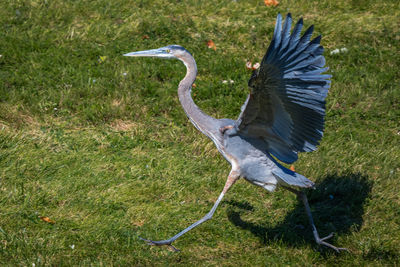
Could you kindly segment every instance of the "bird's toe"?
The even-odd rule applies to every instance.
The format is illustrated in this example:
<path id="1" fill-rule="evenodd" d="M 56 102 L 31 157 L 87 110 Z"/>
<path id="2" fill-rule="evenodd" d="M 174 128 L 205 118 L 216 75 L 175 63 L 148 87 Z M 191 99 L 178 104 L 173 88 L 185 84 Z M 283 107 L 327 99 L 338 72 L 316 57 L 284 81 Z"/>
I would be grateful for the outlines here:
<path id="1" fill-rule="evenodd" d="M 333 232 L 331 233 L 327 236 L 325 237 L 320 239 L 320 241 L 323 241 L 331 238 L 332 236 L 333 238 L 334 233 Z"/>
<path id="2" fill-rule="evenodd" d="M 154 246 L 161 246 L 165 245 L 169 246 L 172 250 L 176 252 L 181 251 L 174 246 L 173 246 L 171 241 L 167 240 L 155 241 L 147 239 L 145 239 L 140 237 L 138 238 L 144 241 L 149 245 Z"/>
<path id="3" fill-rule="evenodd" d="M 333 233 L 332 233 L 327 236 L 323 238 L 320 238 L 316 239 L 316 243 L 319 245 L 322 245 L 330 248 L 334 250 L 338 253 L 341 251 L 350 251 L 346 248 L 343 248 L 337 247 L 325 241 L 333 236 Z"/>

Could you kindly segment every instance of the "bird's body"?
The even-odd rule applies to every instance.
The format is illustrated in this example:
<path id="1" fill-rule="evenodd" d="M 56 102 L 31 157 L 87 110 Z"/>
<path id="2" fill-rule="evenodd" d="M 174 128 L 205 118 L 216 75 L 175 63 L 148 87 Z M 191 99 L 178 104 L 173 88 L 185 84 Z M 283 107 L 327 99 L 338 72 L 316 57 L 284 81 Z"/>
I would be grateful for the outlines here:
<path id="1" fill-rule="evenodd" d="M 297 173 L 286 168 L 277 162 L 267 151 L 267 144 L 256 138 L 242 136 L 236 133 L 234 129 L 228 129 L 223 136 L 224 144 L 224 149 L 228 159 L 231 164 L 233 169 L 237 169 L 241 177 L 242 177 L 254 185 L 260 186 L 269 191 L 274 191 L 278 185 L 286 186 L 311 187 L 314 185 L 311 181 Z"/>
<path id="2" fill-rule="evenodd" d="M 222 132 L 218 130 L 235 125 L 235 121 L 227 119 L 221 119 L 215 129 L 219 131 L 219 135 L 213 140 L 219 151 L 231 165 L 233 170 L 237 171 L 242 178 L 255 185 L 260 186 L 269 191 L 274 191 L 278 185 L 302 187 L 311 187 L 315 184 L 303 176 L 286 168 L 277 162 L 268 152 L 268 144 L 264 141 L 258 138 L 244 136 L 237 132 L 235 128 L 229 128 Z"/>
<path id="3" fill-rule="evenodd" d="M 298 22 L 290 35 L 292 18 L 289 13 L 282 28 L 282 17 L 278 15 L 273 39 L 259 69 L 254 71 L 249 83 L 251 91 L 237 120 L 213 118 L 200 110 L 191 97 L 191 89 L 197 74 L 196 62 L 190 53 L 182 47 L 177 45 L 172 45 L 156 49 L 124 54 L 128 56 L 144 56 L 168 58 L 176 58 L 182 61 L 187 69 L 186 75 L 177 88 L 180 102 L 186 114 L 195 127 L 213 141 L 219 151 L 232 166 L 228 179 L 222 192 L 210 212 L 202 218 L 170 239 L 160 241 L 144 240 L 153 245 L 169 245 L 182 235 L 207 220 L 211 218 L 224 195 L 237 180 L 242 178 L 269 191 L 274 191 L 279 185 L 295 193 L 302 199 L 313 230 L 314 236 L 318 244 L 326 245 L 338 251 L 341 249 L 323 241 L 331 236 L 320 239 L 314 224 L 305 194 L 295 188 L 311 188 L 315 184 L 303 176 L 282 166 L 277 160 L 287 163 L 292 163 L 297 160 L 297 153 L 315 150 L 322 136 L 325 111 L 325 100 L 330 84 L 330 75 L 322 74 L 326 70 L 322 47 L 319 43 L 320 37 L 310 40 L 313 29 L 311 26 L 300 39 L 300 33 L 302 26 L 302 19 Z"/>

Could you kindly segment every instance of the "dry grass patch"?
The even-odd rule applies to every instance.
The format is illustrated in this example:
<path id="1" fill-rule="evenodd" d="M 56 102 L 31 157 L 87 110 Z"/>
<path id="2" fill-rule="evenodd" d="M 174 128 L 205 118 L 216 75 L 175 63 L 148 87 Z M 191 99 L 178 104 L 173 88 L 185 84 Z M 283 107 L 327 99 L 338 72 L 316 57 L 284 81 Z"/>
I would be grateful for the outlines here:
<path id="1" fill-rule="evenodd" d="M 128 120 L 125 120 L 117 119 L 110 124 L 111 129 L 115 131 L 125 131 L 123 132 L 130 131 L 137 131 L 144 126 L 140 124 L 140 123 Z"/>

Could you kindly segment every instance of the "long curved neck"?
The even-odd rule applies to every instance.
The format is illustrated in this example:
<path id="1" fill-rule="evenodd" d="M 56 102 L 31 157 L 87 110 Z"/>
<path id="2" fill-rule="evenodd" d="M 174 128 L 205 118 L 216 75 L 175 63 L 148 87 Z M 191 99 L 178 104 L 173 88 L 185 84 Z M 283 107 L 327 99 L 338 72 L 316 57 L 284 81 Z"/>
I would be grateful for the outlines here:
<path id="1" fill-rule="evenodd" d="M 195 127 L 208 137 L 215 141 L 216 136 L 218 133 L 218 120 L 204 113 L 194 102 L 191 96 L 191 89 L 197 75 L 197 68 L 196 63 L 193 57 L 188 53 L 179 58 L 185 65 L 187 69 L 187 73 L 183 80 L 179 83 L 178 92 L 179 99 L 182 106 L 186 114 Z"/>

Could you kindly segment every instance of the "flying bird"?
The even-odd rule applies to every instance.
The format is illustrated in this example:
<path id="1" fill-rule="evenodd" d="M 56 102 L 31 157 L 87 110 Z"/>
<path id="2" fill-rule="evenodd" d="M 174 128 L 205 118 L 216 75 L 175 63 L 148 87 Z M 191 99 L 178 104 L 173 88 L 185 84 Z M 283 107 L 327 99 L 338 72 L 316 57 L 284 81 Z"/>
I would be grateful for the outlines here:
<path id="1" fill-rule="evenodd" d="M 333 233 L 321 239 L 314 223 L 306 195 L 301 189 L 314 187 L 314 183 L 302 175 L 284 167 L 279 162 L 290 164 L 298 160 L 298 153 L 314 151 L 323 135 L 325 110 L 325 101 L 330 85 L 331 75 L 324 74 L 328 69 L 325 65 L 325 59 L 323 55 L 323 48 L 320 44 L 321 35 L 310 41 L 314 26 L 309 27 L 301 37 L 300 35 L 304 20 L 299 20 L 291 33 L 292 18 L 290 12 L 282 24 L 282 16 L 278 13 L 272 41 L 258 69 L 254 70 L 248 83 L 250 91 L 237 120 L 227 119 L 216 119 L 204 113 L 194 102 L 191 96 L 191 90 L 197 74 L 197 67 L 193 55 L 180 45 L 171 45 L 155 49 L 124 54 L 131 57 L 156 57 L 181 60 L 188 70 L 178 87 L 179 100 L 188 118 L 197 129 L 212 140 L 219 151 L 232 167 L 222 191 L 211 210 L 202 218 L 174 236 L 165 240 L 156 241 L 140 238 L 151 245 L 168 245 L 177 250 L 172 244 L 177 238 L 211 218 L 226 193 L 236 181 L 242 178 L 253 184 L 272 192 L 278 187 L 282 187 L 296 194 L 303 203 L 316 241 L 320 245 L 324 245 L 337 251 L 344 250 L 325 241 L 333 236 Z"/>

